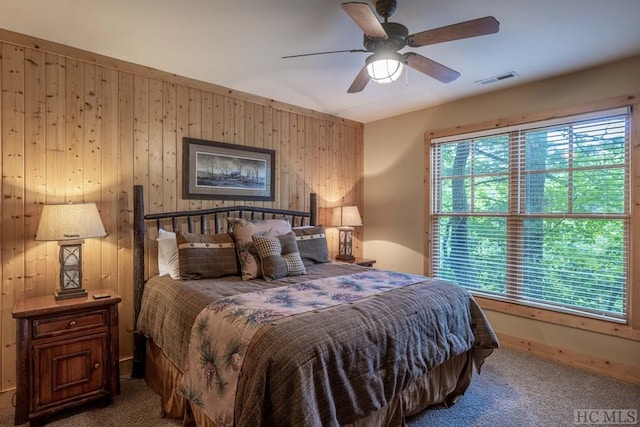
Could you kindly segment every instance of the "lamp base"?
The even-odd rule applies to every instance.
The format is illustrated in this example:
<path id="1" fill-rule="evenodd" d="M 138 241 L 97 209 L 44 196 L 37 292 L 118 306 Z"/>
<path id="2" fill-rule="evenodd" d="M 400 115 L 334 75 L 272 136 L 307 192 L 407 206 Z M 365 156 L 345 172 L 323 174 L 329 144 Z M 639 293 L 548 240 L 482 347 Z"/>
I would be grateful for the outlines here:
<path id="1" fill-rule="evenodd" d="M 337 256 L 336 254 L 336 259 L 346 261 L 353 261 L 355 258 L 352 252 L 352 237 L 353 227 L 338 227 L 339 233 L 339 248 Z"/>
<path id="2" fill-rule="evenodd" d="M 82 288 L 77 288 L 73 289 L 60 289 L 56 290 L 55 295 L 55 301 L 59 300 L 68 299 L 74 298 L 87 297 L 88 295 L 87 291 Z"/>
<path id="3" fill-rule="evenodd" d="M 82 287 L 82 246 L 83 240 L 76 240 L 72 241 L 59 242 L 60 248 L 59 258 L 60 264 L 60 287 L 55 294 L 55 300 L 87 297 L 87 292 Z"/>

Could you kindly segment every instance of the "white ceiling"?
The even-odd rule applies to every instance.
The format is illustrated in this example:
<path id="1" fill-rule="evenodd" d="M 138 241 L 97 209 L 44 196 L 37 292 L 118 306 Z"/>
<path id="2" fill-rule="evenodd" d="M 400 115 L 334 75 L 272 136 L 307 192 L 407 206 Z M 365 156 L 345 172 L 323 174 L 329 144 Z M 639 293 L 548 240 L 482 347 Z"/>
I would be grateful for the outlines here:
<path id="1" fill-rule="evenodd" d="M 404 23 L 412 33 L 490 15 L 496 16 L 501 30 L 495 34 L 401 51 L 415 51 L 460 72 L 462 77 L 446 85 L 411 69 L 396 84 L 380 85 L 370 82 L 362 92 L 350 95 L 346 91 L 364 63 L 366 53 L 342 53 L 281 60 L 284 55 L 362 48 L 362 32 L 340 6 L 341 0 L 0 0 L 0 27 L 124 60 L 365 123 L 483 92 L 500 89 L 640 54 L 640 0 L 398 0 L 398 9 L 389 21 Z M 476 81 L 513 71 L 518 77 L 488 85 L 480 85 Z"/>

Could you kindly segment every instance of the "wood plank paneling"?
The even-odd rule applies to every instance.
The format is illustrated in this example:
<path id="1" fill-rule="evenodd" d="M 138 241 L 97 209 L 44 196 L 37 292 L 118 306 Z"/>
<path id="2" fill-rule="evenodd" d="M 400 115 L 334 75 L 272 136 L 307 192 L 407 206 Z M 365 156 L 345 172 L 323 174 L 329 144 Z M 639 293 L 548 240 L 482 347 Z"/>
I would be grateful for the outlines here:
<path id="1" fill-rule="evenodd" d="M 182 138 L 186 136 L 196 138 L 202 139 L 202 96 L 201 91 L 184 87 L 178 89 L 178 108 L 177 125 L 178 129 L 177 140 L 177 160 L 182 166 L 183 152 L 183 147 Z M 178 210 L 195 210 L 204 208 L 201 200 L 185 200 L 180 197 L 178 199 Z M 181 192 L 183 187 L 184 178 L 183 174 L 178 174 L 177 179 L 178 191 Z"/>
<path id="2" fill-rule="evenodd" d="M 288 112 L 281 112 L 279 124 L 280 128 L 278 134 L 279 135 L 278 146 L 275 148 L 277 153 L 280 153 L 280 159 L 279 172 L 276 168 L 276 175 L 279 179 L 276 195 L 276 199 L 286 201 L 287 203 L 284 207 L 289 209 L 288 196 L 289 196 L 288 191 L 291 178 L 291 159 L 289 151 L 289 147 L 291 142 L 291 131 L 290 126 L 291 114 Z"/>
<path id="3" fill-rule="evenodd" d="M 273 149 L 274 144 L 273 137 L 273 115 L 274 113 L 272 107 L 265 106 L 263 109 L 263 122 L 264 148 L 269 149 Z M 278 162 L 277 153 L 276 154 L 276 167 Z M 268 206 L 268 202 L 264 202 L 264 206 Z"/>
<path id="4" fill-rule="evenodd" d="M 134 160 L 133 155 L 134 133 L 134 75 L 120 72 L 118 76 L 118 107 L 119 137 L 117 141 L 117 175 L 118 189 L 117 202 L 118 206 L 117 235 L 117 243 L 118 287 L 116 291 L 121 295 L 131 295 L 133 271 L 132 258 L 132 247 L 133 239 L 132 228 L 133 198 L 132 189 L 134 182 Z M 120 355 L 131 355 L 133 351 L 133 298 L 123 298 L 120 307 L 119 323 Z"/>
<path id="5" fill-rule="evenodd" d="M 162 123 L 163 99 L 162 82 L 154 79 L 149 81 L 149 158 L 148 156 L 149 191 L 145 191 L 145 198 L 146 208 L 148 212 L 156 213 L 163 211 L 163 157 L 162 134 Z M 146 200 L 147 196 L 150 199 Z"/>
<path id="6" fill-rule="evenodd" d="M 214 114 L 214 96 L 211 92 L 202 91 L 201 124 L 201 138 L 207 140 L 214 140 L 214 125 L 215 121 Z M 201 201 L 197 200 L 193 200 L 194 206 L 197 207 L 199 206 L 205 209 L 211 208 L 215 205 L 212 200 L 207 200 Z M 179 161 L 181 161 L 180 157 Z"/>
<path id="7" fill-rule="evenodd" d="M 294 209 L 299 210 L 307 210 L 309 205 L 308 198 L 308 191 L 306 191 L 306 178 L 304 169 L 305 165 L 306 123 L 305 117 L 297 114 L 298 128 L 295 162 L 296 175 L 297 179 L 295 188 L 292 187 L 290 191 L 291 194 L 290 198 L 295 200 Z"/>
<path id="8" fill-rule="evenodd" d="M 82 201 L 97 201 L 96 205 L 100 211 L 102 203 L 100 199 L 102 182 L 102 166 L 101 149 L 102 145 L 101 122 L 101 80 L 102 68 L 91 64 L 87 64 L 84 68 L 84 85 L 81 100 L 82 104 L 80 108 L 83 112 L 82 153 L 81 168 L 83 181 Z M 102 277 L 101 255 L 102 243 L 99 239 L 87 239 L 84 244 L 82 256 L 84 265 L 83 274 L 83 281 L 85 289 L 98 289 L 102 288 L 101 276 Z"/>
<path id="9" fill-rule="evenodd" d="M 141 76 L 134 76 L 133 89 L 133 110 L 134 118 L 133 129 L 134 141 L 133 150 L 134 172 L 134 182 L 144 186 L 144 188 L 149 188 L 149 80 Z M 145 253 L 148 254 L 152 250 L 157 251 L 155 235 L 150 239 L 145 241 Z M 145 193 L 144 198 L 145 206 L 149 206 L 149 194 Z M 145 273 L 149 275 L 149 263 L 145 263 Z"/>
<path id="10" fill-rule="evenodd" d="M 1 216 L 2 222 L 0 228 L 2 240 L 1 251 L 2 278 L 1 331 L 2 356 L 1 371 L 2 377 L 1 388 L 6 389 L 15 383 L 15 328 L 11 313 L 15 298 L 23 298 L 25 294 L 24 275 L 25 224 L 24 217 L 24 187 L 25 109 L 24 48 L 3 43 L 1 52 L 2 60 L 0 76 L 2 80 L 1 112 L 2 116 L 2 207 Z"/>
<path id="11" fill-rule="evenodd" d="M 177 190 L 176 186 L 178 181 L 177 176 L 178 171 L 177 158 L 177 90 L 176 85 L 164 82 L 163 85 L 163 118 L 162 122 L 163 126 L 162 142 L 163 180 L 163 206 L 166 211 L 175 211 L 177 208 Z"/>
<path id="12" fill-rule="evenodd" d="M 305 148 L 304 155 L 304 161 L 303 170 L 305 175 L 304 178 L 304 188 L 305 186 L 304 195 L 304 210 L 309 209 L 309 193 L 312 193 L 311 185 L 314 181 L 314 162 L 313 131 L 313 120 L 308 117 L 304 117 L 305 123 L 305 137 L 303 143 Z"/>
<path id="13" fill-rule="evenodd" d="M 104 288 L 112 289 L 117 291 L 119 287 L 118 260 L 118 239 L 117 226 L 119 217 L 118 194 L 119 187 L 118 182 L 118 150 L 119 146 L 117 142 L 119 137 L 119 101 L 118 97 L 119 89 L 118 72 L 104 67 L 102 73 L 102 95 L 101 120 L 102 144 L 101 151 L 103 176 L 100 196 L 101 216 L 107 235 L 101 239 L 102 245 L 102 284 Z"/>
<path id="14" fill-rule="evenodd" d="M 25 296 L 30 297 L 45 294 L 47 290 L 45 278 L 47 263 L 47 243 L 37 242 L 33 239 L 36 234 L 41 210 L 40 205 L 46 202 L 46 154 L 45 125 L 45 54 L 31 49 L 25 49 L 25 87 L 32 89 L 25 93 L 25 163 L 25 276 Z"/>
<path id="15" fill-rule="evenodd" d="M 132 356 L 133 305 L 132 272 L 132 187 L 134 183 L 145 185 L 145 204 L 148 212 L 218 206 L 224 204 L 251 204 L 296 209 L 308 209 L 309 192 L 318 192 L 321 224 L 329 219 L 330 210 L 325 209 L 342 203 L 362 205 L 362 190 L 348 191 L 362 185 L 362 124 L 201 82 L 122 62 L 48 42 L 0 30 L 0 89 L 0 126 L 2 170 L 1 280 L 0 325 L 2 348 L 0 352 L 0 384 L 3 390 L 11 390 L 15 383 L 15 325 L 11 313 L 15 300 L 27 296 L 52 294 L 59 283 L 58 245 L 54 242 L 38 242 L 34 240 L 42 205 L 48 203 L 92 201 L 97 203 L 108 236 L 86 240 L 83 250 L 83 274 L 85 288 L 103 287 L 115 290 L 124 297 L 120 307 L 120 352 L 123 360 Z M 191 137 L 276 150 L 275 202 L 202 200 L 182 199 L 182 137 Z M 149 239 L 146 275 L 157 273 L 154 241 Z M 330 251 L 335 252 L 335 242 L 331 241 Z"/>
<path id="16" fill-rule="evenodd" d="M 253 117 L 253 140 L 256 147 L 266 148 L 265 136 L 264 119 L 264 107 L 260 105 L 254 105 Z M 264 206 L 264 202 L 256 202 L 255 205 L 258 206 Z"/>
<path id="17" fill-rule="evenodd" d="M 83 170 L 84 153 L 83 149 L 84 145 L 84 112 L 83 108 L 84 76 L 84 63 L 80 61 L 68 58 L 66 62 L 66 100 L 65 104 L 66 110 L 65 143 L 65 179 L 64 187 L 66 190 L 64 197 L 64 202 L 82 202 L 84 193 Z"/>
<path id="18" fill-rule="evenodd" d="M 353 127 L 362 127 L 361 123 L 300 107 L 252 94 L 237 91 L 221 86 L 206 82 L 153 69 L 145 66 L 123 61 L 75 48 L 2 29 L 0 29 L 0 39 L 9 43 L 41 50 L 47 52 L 54 52 L 60 55 L 76 58 L 89 63 L 101 64 L 106 67 L 137 75 L 143 75 L 177 84 L 209 91 L 216 94 L 227 95 L 239 100 L 244 100 L 278 109 L 284 111 L 293 111 L 311 117 L 323 120 L 338 121 Z"/>
<path id="19" fill-rule="evenodd" d="M 67 169 L 66 160 L 66 57 L 45 53 L 45 116 L 46 176 L 46 203 L 65 203 L 66 187 L 66 173 Z M 57 248 L 55 243 L 43 243 L 46 247 L 45 294 L 52 294 L 58 286 L 59 263 L 57 257 Z"/>
<path id="20" fill-rule="evenodd" d="M 284 113 L 279 110 L 273 109 L 272 112 L 271 130 L 272 136 L 272 149 L 276 151 L 275 162 L 275 174 L 274 191 L 275 199 L 280 201 L 280 182 L 284 173 L 282 168 L 283 162 L 284 164 L 282 145 L 282 117 Z"/>

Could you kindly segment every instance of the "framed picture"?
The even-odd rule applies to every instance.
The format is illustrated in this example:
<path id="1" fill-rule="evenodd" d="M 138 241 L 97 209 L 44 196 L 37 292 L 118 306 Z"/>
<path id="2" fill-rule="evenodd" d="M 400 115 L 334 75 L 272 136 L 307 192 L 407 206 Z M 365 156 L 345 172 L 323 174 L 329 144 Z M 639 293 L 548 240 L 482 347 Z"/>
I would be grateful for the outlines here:
<path id="1" fill-rule="evenodd" d="M 183 141 L 183 198 L 188 199 L 209 199 L 274 201 L 275 165 L 275 150 L 203 140 L 185 137 Z"/>

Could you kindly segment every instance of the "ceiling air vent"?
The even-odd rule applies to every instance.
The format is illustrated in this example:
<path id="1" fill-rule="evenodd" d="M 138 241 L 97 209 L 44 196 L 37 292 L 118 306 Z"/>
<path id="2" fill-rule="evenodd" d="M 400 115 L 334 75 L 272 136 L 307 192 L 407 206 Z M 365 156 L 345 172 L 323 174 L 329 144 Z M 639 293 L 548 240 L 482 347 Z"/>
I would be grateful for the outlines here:
<path id="1" fill-rule="evenodd" d="M 511 78 L 518 76 L 517 72 L 512 71 L 504 74 L 477 81 L 476 82 L 484 85 L 493 83 Z"/>

